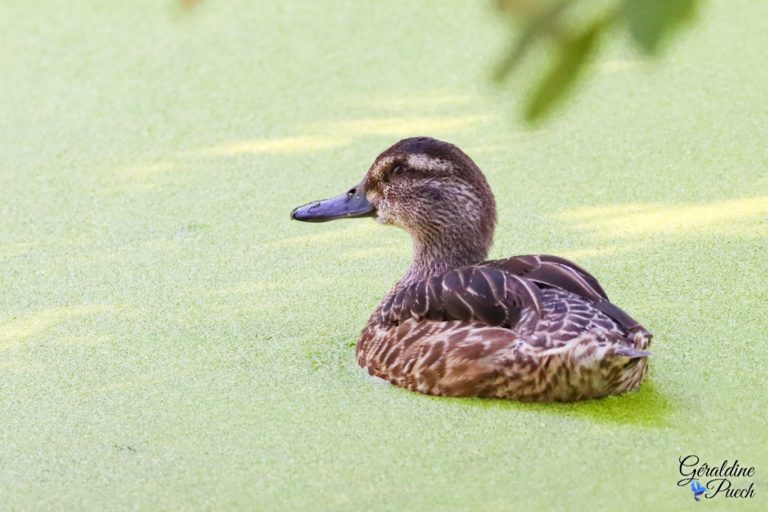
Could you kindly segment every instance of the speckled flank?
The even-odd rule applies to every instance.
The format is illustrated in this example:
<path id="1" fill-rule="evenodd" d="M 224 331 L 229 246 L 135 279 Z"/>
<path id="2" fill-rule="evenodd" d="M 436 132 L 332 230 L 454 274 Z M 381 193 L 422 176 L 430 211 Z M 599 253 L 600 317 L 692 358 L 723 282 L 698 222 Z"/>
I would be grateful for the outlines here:
<path id="1" fill-rule="evenodd" d="M 621 393 L 638 387 L 647 370 L 647 349 L 651 335 L 634 323 L 627 329 L 596 307 L 590 300 L 572 292 L 524 279 L 536 292 L 526 296 L 526 288 L 504 287 L 505 295 L 490 297 L 468 283 L 452 292 L 444 287 L 442 296 L 436 299 L 433 289 L 443 281 L 441 276 L 426 283 L 393 290 L 377 309 L 363 332 L 357 348 L 358 362 L 373 375 L 386 379 L 396 385 L 433 395 L 511 398 L 526 401 L 570 401 Z M 469 267 L 453 274 L 488 275 L 488 267 L 482 270 Z M 497 271 L 501 280 L 508 280 L 505 271 Z M 459 310 L 450 305 L 452 301 L 460 303 Z"/>

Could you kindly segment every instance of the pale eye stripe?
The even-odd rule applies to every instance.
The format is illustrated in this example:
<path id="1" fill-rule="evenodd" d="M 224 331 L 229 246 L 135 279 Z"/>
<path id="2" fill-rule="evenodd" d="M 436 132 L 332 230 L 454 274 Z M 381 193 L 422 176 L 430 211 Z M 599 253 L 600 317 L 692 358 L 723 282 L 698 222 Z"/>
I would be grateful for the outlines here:
<path id="1" fill-rule="evenodd" d="M 448 161 L 440 158 L 436 158 L 423 154 L 410 154 L 407 159 L 407 164 L 412 168 L 425 171 L 445 171 L 450 169 L 453 165 Z"/>

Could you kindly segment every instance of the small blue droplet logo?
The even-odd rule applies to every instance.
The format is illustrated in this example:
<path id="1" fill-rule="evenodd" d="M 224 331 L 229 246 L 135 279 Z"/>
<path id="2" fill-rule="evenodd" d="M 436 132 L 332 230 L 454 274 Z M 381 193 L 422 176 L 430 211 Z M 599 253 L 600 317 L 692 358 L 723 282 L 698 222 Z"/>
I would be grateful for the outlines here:
<path id="1" fill-rule="evenodd" d="M 690 485 L 690 488 L 693 493 L 695 501 L 700 501 L 702 495 L 708 491 L 707 487 L 704 486 L 701 482 L 697 480 L 693 480 Z"/>

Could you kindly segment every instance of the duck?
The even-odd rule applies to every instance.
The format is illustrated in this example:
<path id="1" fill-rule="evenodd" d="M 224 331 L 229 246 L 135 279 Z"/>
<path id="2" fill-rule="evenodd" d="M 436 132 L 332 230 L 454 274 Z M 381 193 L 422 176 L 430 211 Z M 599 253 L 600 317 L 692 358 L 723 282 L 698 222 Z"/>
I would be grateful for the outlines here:
<path id="1" fill-rule="evenodd" d="M 430 137 L 410 137 L 393 144 L 376 158 L 359 183 L 340 195 L 300 206 L 291 211 L 291 219 L 308 223 L 353 218 L 373 218 L 380 224 L 400 227 L 410 234 L 412 241 L 412 260 L 408 269 L 375 308 L 356 343 L 357 362 L 369 375 L 410 390 L 435 396 L 500 398 L 528 402 L 571 402 L 620 394 L 638 389 L 647 372 L 651 334 L 622 309 L 612 303 L 597 279 L 582 267 L 565 258 L 551 255 L 523 255 L 487 261 L 497 222 L 496 201 L 484 174 L 474 161 L 456 145 Z"/>

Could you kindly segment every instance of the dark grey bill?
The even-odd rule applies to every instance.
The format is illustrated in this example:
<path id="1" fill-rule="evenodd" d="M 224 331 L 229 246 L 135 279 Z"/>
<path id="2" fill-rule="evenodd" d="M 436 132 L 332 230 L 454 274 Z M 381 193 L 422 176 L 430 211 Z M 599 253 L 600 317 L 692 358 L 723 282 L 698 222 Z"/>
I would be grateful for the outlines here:
<path id="1" fill-rule="evenodd" d="M 338 196 L 331 198 L 314 202 L 295 208 L 291 213 L 291 219 L 307 222 L 322 222 L 344 218 L 351 218 L 371 216 L 375 216 L 376 212 L 374 206 L 365 198 L 365 187 L 361 184 Z"/>

